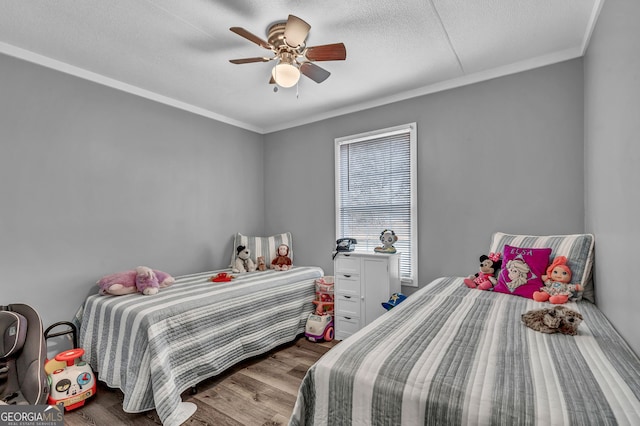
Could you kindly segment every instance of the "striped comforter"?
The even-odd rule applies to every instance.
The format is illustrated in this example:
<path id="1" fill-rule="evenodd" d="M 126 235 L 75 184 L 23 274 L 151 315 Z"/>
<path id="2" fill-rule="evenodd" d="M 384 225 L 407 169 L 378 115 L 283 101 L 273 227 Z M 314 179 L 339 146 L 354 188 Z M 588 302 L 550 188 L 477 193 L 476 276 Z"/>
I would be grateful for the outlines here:
<path id="1" fill-rule="evenodd" d="M 307 373 L 301 385 L 290 425 L 358 424 L 363 425 L 640 425 L 640 361 L 597 308 L 589 302 L 570 302 L 566 306 L 582 313 L 584 321 L 579 325 L 579 335 L 545 334 L 526 328 L 521 322 L 521 313 L 548 306 L 522 297 L 468 289 L 459 278 L 447 277 L 436 280 L 414 294 L 401 304 L 329 351 Z"/>
<path id="2" fill-rule="evenodd" d="M 314 310 L 313 302 L 315 294 L 314 280 L 322 276 L 323 270 L 317 267 L 295 267 L 288 271 L 270 271 L 241 274 L 230 283 L 214 283 L 209 280 L 217 271 L 178 277 L 175 284 L 152 296 L 135 295 L 119 296 L 92 295 L 87 298 L 83 307 L 80 330 L 80 345 L 85 351 L 85 358 L 108 386 L 120 388 L 124 394 L 123 409 L 127 412 L 140 412 L 155 408 L 164 425 L 174 425 L 185 419 L 180 411 L 181 392 L 209 377 L 216 375 L 243 359 L 263 353 L 281 344 L 294 340 L 297 335 L 303 332 L 308 314 Z"/>

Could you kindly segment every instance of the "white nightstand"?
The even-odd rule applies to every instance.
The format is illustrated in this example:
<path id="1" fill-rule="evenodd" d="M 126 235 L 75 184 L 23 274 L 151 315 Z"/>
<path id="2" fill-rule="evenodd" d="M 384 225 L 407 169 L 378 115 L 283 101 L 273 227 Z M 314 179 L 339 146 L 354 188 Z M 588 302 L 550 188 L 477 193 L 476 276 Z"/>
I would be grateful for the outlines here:
<path id="1" fill-rule="evenodd" d="M 391 254 L 352 252 L 339 252 L 334 259 L 334 272 L 335 282 L 334 286 L 335 310 L 334 316 L 335 326 L 335 336 L 336 340 L 342 340 L 364 327 L 386 312 L 380 303 L 388 301 L 390 295 L 401 291 L 400 266 L 400 253 Z"/>

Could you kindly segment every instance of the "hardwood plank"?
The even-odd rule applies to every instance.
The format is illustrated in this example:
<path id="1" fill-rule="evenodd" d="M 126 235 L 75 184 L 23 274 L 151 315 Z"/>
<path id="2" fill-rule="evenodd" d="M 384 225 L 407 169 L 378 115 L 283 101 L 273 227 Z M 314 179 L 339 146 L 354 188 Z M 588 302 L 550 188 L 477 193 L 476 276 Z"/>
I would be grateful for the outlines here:
<path id="1" fill-rule="evenodd" d="M 265 410 L 255 406 L 243 398 L 242 395 L 233 390 L 220 386 L 213 390 L 208 390 L 206 395 L 201 396 L 197 395 L 194 398 L 237 421 L 242 425 L 257 424 L 263 424 L 269 420 L 277 413 L 269 408 Z"/>
<path id="2" fill-rule="evenodd" d="M 317 352 L 301 347 L 295 346 L 291 347 L 273 354 L 272 357 L 276 359 L 280 359 L 287 363 L 293 363 L 301 365 L 305 365 L 309 367 L 317 361 L 319 357 Z M 322 353 L 326 352 L 326 348 L 325 350 Z"/>
<path id="3" fill-rule="evenodd" d="M 242 370 L 242 373 L 257 380 L 271 385 L 286 393 L 293 395 L 297 395 L 299 384 L 299 380 L 287 375 L 289 370 L 283 370 L 280 364 L 269 358 L 259 363 Z"/>
<path id="4" fill-rule="evenodd" d="M 188 426 L 204 425 L 227 426 L 242 426 L 246 424 L 239 421 L 232 416 L 230 416 L 220 411 L 215 407 L 201 400 L 201 396 L 193 396 L 188 398 L 184 398 L 185 401 L 194 402 L 197 406 L 197 411 L 183 424 Z M 203 395 L 202 398 L 206 398 Z"/>
<path id="5" fill-rule="evenodd" d="M 262 382 L 240 373 L 230 378 L 222 384 L 221 388 L 225 388 L 232 389 L 243 397 L 244 401 L 259 408 L 270 409 L 277 413 L 284 415 L 290 415 L 292 407 L 295 404 L 296 396 L 285 393 L 267 383 Z"/>
<path id="6" fill-rule="evenodd" d="M 309 366 L 306 366 L 302 364 L 300 364 L 292 368 L 288 373 L 288 374 L 300 380 L 300 382 L 301 382 L 309 368 Z"/>

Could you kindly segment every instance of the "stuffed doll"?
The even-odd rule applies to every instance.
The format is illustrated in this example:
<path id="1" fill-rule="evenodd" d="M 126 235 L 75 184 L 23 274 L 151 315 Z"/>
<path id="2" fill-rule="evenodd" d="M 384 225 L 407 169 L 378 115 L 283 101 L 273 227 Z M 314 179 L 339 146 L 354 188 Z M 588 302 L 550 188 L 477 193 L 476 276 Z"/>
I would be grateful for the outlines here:
<path id="1" fill-rule="evenodd" d="M 382 243 L 382 246 L 375 247 L 374 250 L 375 252 L 386 253 L 396 253 L 396 249 L 393 245 L 398 239 L 394 231 L 386 229 L 382 231 L 379 238 Z"/>
<path id="2" fill-rule="evenodd" d="M 567 264 L 567 260 L 565 256 L 557 256 L 547 268 L 546 275 L 541 276 L 545 285 L 538 291 L 534 292 L 533 299 L 540 302 L 544 302 L 548 301 L 553 304 L 564 304 L 570 299 L 576 298 L 582 290 L 582 286 L 578 283 L 571 284 L 572 272 Z"/>
<path id="3" fill-rule="evenodd" d="M 282 271 L 291 269 L 292 265 L 292 261 L 289 257 L 289 247 L 285 244 L 280 244 L 277 251 L 278 255 L 272 260 L 271 265 L 271 269 L 278 270 L 282 270 Z"/>
<path id="4" fill-rule="evenodd" d="M 250 250 L 246 247 L 240 244 L 236 249 L 237 254 L 232 269 L 233 272 L 237 273 L 252 272 L 256 270 L 256 265 L 250 257 Z"/>
<path id="5" fill-rule="evenodd" d="M 263 256 L 258 256 L 257 259 L 257 270 L 261 271 L 265 271 L 267 269 L 266 264 L 265 257 Z"/>
<path id="6" fill-rule="evenodd" d="M 157 270 L 153 270 L 144 266 L 140 266 L 133 270 L 129 270 L 108 275 L 101 278 L 97 283 L 100 289 L 99 293 L 103 295 L 124 295 L 139 292 L 145 295 L 152 295 L 158 293 L 159 289 L 170 286 L 176 281 L 172 276 L 165 272 Z"/>
<path id="7" fill-rule="evenodd" d="M 494 275 L 500 270 L 502 262 L 500 253 L 493 253 L 493 252 L 488 255 L 481 255 L 479 258 L 480 263 L 479 272 L 464 279 L 464 283 L 470 288 L 476 288 L 482 290 L 491 290 L 496 285 L 497 281 Z"/>

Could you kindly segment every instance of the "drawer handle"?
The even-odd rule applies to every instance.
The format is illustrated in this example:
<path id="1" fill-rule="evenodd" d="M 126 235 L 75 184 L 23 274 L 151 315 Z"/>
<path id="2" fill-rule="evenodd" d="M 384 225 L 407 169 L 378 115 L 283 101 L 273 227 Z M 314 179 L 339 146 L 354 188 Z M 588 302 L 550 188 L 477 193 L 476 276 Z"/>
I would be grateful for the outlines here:
<path id="1" fill-rule="evenodd" d="M 351 299 L 351 296 L 344 295 L 343 297 L 346 299 Z"/>
<path id="2" fill-rule="evenodd" d="M 345 316 L 344 318 L 348 320 L 351 320 L 353 318 Z"/>
<path id="3" fill-rule="evenodd" d="M 343 274 L 344 277 L 349 278 L 352 276 L 349 274 Z"/>

